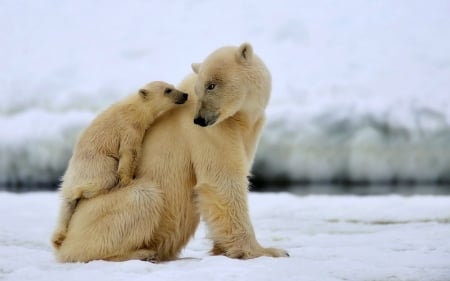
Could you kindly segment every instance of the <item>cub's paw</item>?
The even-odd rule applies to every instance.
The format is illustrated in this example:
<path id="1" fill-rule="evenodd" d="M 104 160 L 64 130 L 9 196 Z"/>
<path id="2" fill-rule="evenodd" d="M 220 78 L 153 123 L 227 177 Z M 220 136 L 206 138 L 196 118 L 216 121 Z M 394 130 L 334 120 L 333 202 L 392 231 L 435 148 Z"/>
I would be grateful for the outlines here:
<path id="1" fill-rule="evenodd" d="M 73 187 L 62 189 L 62 194 L 64 199 L 68 202 L 71 202 L 76 201 L 81 198 L 82 195 L 84 191 L 84 189 L 80 187 L 76 186 Z"/>
<path id="2" fill-rule="evenodd" d="M 52 244 L 55 249 L 59 249 L 66 237 L 67 232 L 62 230 L 57 230 L 59 231 L 55 231 L 53 235 L 51 240 Z"/>
<path id="3" fill-rule="evenodd" d="M 84 198 L 85 199 L 90 199 L 95 197 L 105 192 L 105 191 L 101 189 L 89 188 L 81 187 L 77 187 L 75 188 L 74 189 L 74 193 L 76 197 L 76 202 L 80 199 Z"/>
<path id="4" fill-rule="evenodd" d="M 95 190 L 91 191 L 87 190 L 81 193 L 79 198 L 90 199 L 95 197 L 103 193 L 102 192 L 101 190 Z"/>
<path id="5" fill-rule="evenodd" d="M 119 173 L 119 181 L 118 185 L 119 187 L 123 187 L 127 186 L 132 182 L 132 178 L 127 175 Z"/>

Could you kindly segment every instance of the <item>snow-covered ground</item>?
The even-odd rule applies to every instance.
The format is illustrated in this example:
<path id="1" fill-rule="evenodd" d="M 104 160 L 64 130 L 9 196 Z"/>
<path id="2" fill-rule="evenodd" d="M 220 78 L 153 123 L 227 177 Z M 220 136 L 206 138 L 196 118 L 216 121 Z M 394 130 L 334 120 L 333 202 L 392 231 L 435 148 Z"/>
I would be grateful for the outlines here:
<path id="1" fill-rule="evenodd" d="M 411 197 L 389 196 L 356 197 L 352 196 L 310 196 L 298 197 L 284 193 L 250 194 L 251 217 L 259 240 L 263 245 L 285 248 L 292 257 L 276 259 L 265 257 L 247 261 L 233 260 L 222 256 L 212 257 L 207 254 L 211 246 L 206 237 L 205 226 L 201 225 L 194 238 L 182 253 L 181 260 L 167 263 L 155 264 L 139 261 L 129 261 L 119 263 L 96 261 L 85 264 L 60 264 L 54 261 L 49 240 L 57 215 L 59 199 L 56 193 L 37 193 L 15 194 L 0 192 L 0 280 L 16 281 L 21 280 L 64 281 L 77 280 L 167 280 L 278 280 L 311 280 L 330 281 L 334 280 L 361 281 L 371 280 L 450 281 L 450 197 L 416 196 Z"/>
<path id="2" fill-rule="evenodd" d="M 201 60 L 217 47 L 249 41 L 271 69 L 273 76 L 273 96 L 268 111 L 268 121 L 257 156 L 255 174 L 266 179 L 283 177 L 294 180 L 324 180 L 336 178 L 375 181 L 395 179 L 432 180 L 450 178 L 450 2 L 445 0 L 416 1 L 410 0 L 282 1 L 200 1 L 188 0 L 166 1 L 41 1 L 0 1 L 0 183 L 44 183 L 56 181 L 63 171 L 78 133 L 103 108 L 150 80 L 166 80 L 175 84 L 191 71 L 190 64 Z"/>

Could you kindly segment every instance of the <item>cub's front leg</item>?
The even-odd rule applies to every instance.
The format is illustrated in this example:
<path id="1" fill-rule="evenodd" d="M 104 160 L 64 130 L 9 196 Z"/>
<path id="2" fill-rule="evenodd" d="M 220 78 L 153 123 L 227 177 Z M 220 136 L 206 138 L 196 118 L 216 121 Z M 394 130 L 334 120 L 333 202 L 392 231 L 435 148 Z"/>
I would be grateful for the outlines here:
<path id="1" fill-rule="evenodd" d="M 198 201 L 198 207 L 209 229 L 209 237 L 213 240 L 214 246 L 212 250 L 212 254 L 222 254 L 232 258 L 249 259 L 262 256 L 279 257 L 285 257 L 289 256 L 287 252 L 281 249 L 271 248 L 264 248 L 257 242 L 252 224 L 249 217 L 247 195 L 248 197 L 248 183 L 246 179 L 238 181 L 223 176 L 224 181 L 215 184 L 201 183 L 196 186 L 196 190 Z"/>
<path id="2" fill-rule="evenodd" d="M 137 165 L 140 159 L 141 153 L 142 138 L 140 135 L 135 137 L 136 133 L 127 138 L 123 138 L 120 145 L 119 156 L 119 160 L 117 173 L 119 181 L 119 186 L 126 186 L 130 184 L 133 179 Z"/>

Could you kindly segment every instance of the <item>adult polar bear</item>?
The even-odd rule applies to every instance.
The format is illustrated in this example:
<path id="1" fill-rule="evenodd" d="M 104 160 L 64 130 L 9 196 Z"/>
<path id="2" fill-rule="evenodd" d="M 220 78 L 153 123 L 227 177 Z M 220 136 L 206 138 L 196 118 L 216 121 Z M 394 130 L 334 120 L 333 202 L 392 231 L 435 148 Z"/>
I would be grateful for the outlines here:
<path id="1" fill-rule="evenodd" d="M 249 217 L 247 199 L 249 174 L 258 140 L 264 121 L 264 112 L 270 96 L 271 86 L 270 74 L 263 62 L 253 52 L 251 45 L 245 43 L 238 47 L 223 47 L 213 52 L 200 64 L 192 64 L 195 73 L 188 76 L 178 88 L 192 95 L 185 106 L 157 120 L 144 138 L 142 158 L 136 172 L 136 179 L 133 184 L 94 198 L 80 201 L 70 223 L 66 238 L 56 253 L 58 260 L 64 262 L 88 261 L 98 259 L 118 261 L 133 259 L 163 261 L 175 259 L 195 232 L 201 215 L 206 222 L 213 245 L 212 254 L 224 254 L 229 257 L 247 259 L 262 256 L 282 257 L 289 255 L 282 249 L 264 248 L 258 243 Z"/>

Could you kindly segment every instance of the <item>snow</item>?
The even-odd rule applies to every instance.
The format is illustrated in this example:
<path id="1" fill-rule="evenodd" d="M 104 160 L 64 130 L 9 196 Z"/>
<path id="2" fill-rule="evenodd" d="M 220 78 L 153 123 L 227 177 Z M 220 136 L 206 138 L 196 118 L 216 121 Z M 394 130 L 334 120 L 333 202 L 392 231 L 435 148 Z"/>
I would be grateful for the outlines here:
<path id="1" fill-rule="evenodd" d="M 419 181 L 450 180 L 450 40 L 450 2 L 443 0 L 419 1 L 360 0 L 338 1 L 255 1 L 146 1 L 61 1 L 1 1 L 0 6 L 0 33 L 3 41 L 0 47 L 0 183 L 29 184 L 55 182 L 63 172 L 77 135 L 100 110 L 151 80 L 165 80 L 175 84 L 191 71 L 190 64 L 201 60 L 217 47 L 249 41 L 267 64 L 273 74 L 273 95 L 268 110 L 267 123 L 256 159 L 255 174 L 266 180 L 278 178 L 318 181 L 341 179 L 360 181 L 414 180 Z"/>
<path id="2" fill-rule="evenodd" d="M 249 198 L 251 217 L 258 239 L 263 245 L 283 248 L 289 251 L 291 257 L 277 259 L 265 257 L 247 261 L 235 260 L 220 256 L 213 257 L 206 254 L 212 245 L 206 238 L 205 226 L 201 224 L 193 240 L 189 243 L 178 261 L 156 264 L 139 261 L 116 262 L 94 261 L 89 263 L 59 264 L 54 259 L 49 241 L 56 219 L 59 203 L 57 193 L 46 192 L 19 194 L 0 192 L 0 224 L 2 228 L 0 235 L 0 280 L 99 280 L 279 280 L 319 280 L 323 281 L 342 280 L 410 280 L 445 281 L 450 280 L 450 197 L 440 196 L 400 196 L 396 195 L 359 197 L 351 196 L 310 195 L 301 197 L 286 193 L 251 193 Z"/>

